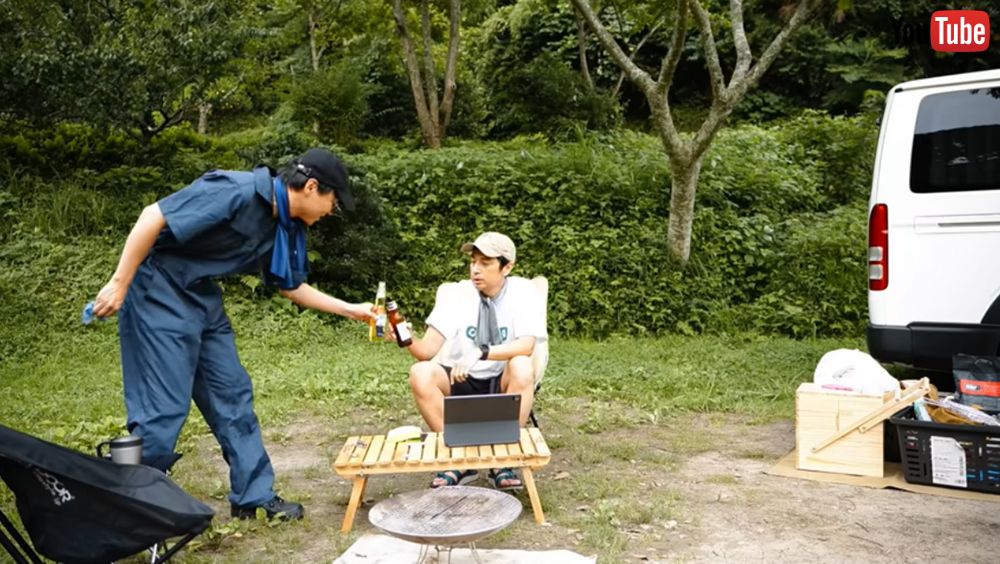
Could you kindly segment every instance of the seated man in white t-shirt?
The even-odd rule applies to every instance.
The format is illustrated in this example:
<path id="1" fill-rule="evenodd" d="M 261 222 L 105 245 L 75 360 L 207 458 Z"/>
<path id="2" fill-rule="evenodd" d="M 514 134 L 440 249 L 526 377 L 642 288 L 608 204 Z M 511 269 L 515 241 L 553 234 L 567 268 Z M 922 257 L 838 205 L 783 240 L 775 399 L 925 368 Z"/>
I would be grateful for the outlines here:
<path id="1" fill-rule="evenodd" d="M 469 278 L 457 284 L 456 291 L 449 295 L 446 303 L 437 303 L 426 321 L 427 330 L 422 338 L 414 338 L 408 350 L 418 361 L 409 370 L 409 381 L 420 412 L 432 432 L 442 432 L 444 396 L 452 395 L 487 394 L 493 392 L 521 394 L 520 423 L 524 426 L 533 407 L 534 377 L 531 356 L 537 339 L 547 336 L 538 296 L 532 283 L 527 279 L 509 276 L 516 259 L 515 245 L 507 235 L 487 231 L 473 242 L 464 244 L 461 250 L 470 255 Z M 512 469 L 506 468 L 489 472 L 495 488 L 502 490 L 518 490 L 524 486 Z M 475 479 L 477 472 L 452 470 L 438 473 L 431 487 L 458 485 Z M 441 364 L 431 361 L 448 339 L 453 341 Z"/>

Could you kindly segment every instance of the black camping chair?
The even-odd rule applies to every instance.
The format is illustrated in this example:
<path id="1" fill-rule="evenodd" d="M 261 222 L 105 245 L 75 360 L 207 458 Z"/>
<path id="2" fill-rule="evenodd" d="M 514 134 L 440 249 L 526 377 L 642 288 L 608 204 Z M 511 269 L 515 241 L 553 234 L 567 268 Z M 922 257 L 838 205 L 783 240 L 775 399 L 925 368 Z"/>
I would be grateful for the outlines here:
<path id="1" fill-rule="evenodd" d="M 154 555 L 156 564 L 165 562 L 208 527 L 214 515 L 213 509 L 190 496 L 158 469 L 142 465 L 125 465 L 88 455 L 29 436 L 0 425 L 0 478 L 15 494 L 17 511 L 35 549 L 20 535 L 6 515 L 0 511 L 0 543 L 18 563 L 41 563 L 40 555 L 66 564 L 101 562 L 105 563 L 140 552 L 174 537 L 183 537 L 161 555 Z"/>

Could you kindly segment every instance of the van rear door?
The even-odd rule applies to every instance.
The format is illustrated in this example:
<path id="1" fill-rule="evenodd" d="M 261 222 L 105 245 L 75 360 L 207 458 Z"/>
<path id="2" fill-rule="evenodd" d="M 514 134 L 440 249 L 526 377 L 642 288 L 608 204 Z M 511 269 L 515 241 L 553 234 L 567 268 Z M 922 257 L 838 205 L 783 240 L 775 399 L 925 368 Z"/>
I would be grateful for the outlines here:
<path id="1" fill-rule="evenodd" d="M 906 326 L 912 323 L 980 323 L 1000 293 L 1000 83 L 989 87 L 953 86 L 895 91 L 886 119 L 902 119 L 910 123 L 894 123 L 884 133 L 877 192 L 872 200 L 888 205 L 888 286 L 885 291 L 871 292 L 872 319 L 886 325 Z M 987 322 L 1000 323 L 1000 310 L 996 319 Z"/>

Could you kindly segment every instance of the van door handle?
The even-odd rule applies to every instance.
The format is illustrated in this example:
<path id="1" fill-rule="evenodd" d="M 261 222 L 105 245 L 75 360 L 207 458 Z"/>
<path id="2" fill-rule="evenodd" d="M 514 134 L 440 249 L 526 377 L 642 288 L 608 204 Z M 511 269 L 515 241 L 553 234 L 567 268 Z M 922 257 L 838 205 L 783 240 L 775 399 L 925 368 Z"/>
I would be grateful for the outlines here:
<path id="1" fill-rule="evenodd" d="M 1000 226 L 1000 221 L 950 221 L 946 222 L 939 222 L 938 226 L 943 228 L 958 227 L 996 227 Z"/>
<path id="2" fill-rule="evenodd" d="M 983 232 L 1000 231 L 1000 214 L 973 214 L 972 215 L 926 216 L 914 218 L 914 228 L 917 233 L 950 232 Z"/>

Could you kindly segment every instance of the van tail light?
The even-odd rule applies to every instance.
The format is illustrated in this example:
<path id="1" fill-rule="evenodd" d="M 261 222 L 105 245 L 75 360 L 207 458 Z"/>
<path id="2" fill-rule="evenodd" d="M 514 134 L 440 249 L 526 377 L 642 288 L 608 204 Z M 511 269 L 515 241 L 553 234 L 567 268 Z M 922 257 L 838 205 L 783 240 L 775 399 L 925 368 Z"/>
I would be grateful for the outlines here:
<path id="1" fill-rule="evenodd" d="M 887 289 L 889 279 L 888 244 L 888 210 L 886 204 L 876 204 L 871 211 L 869 221 L 868 242 L 868 261 L 869 291 L 878 291 Z"/>

